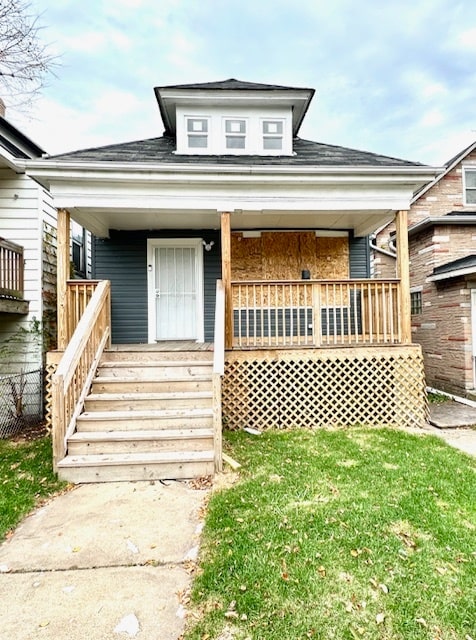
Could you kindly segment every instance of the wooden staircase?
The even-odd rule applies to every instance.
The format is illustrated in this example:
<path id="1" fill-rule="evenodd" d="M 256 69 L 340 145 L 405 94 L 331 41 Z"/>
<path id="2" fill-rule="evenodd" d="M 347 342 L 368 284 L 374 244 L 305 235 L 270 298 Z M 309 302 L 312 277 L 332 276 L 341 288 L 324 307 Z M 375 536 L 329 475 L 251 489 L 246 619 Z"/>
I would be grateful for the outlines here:
<path id="1" fill-rule="evenodd" d="M 84 410 L 76 421 L 76 432 L 69 437 L 66 457 L 57 464 L 60 478 L 77 483 L 116 481 L 190 478 L 214 474 L 213 390 L 212 385 L 213 351 L 131 351 L 118 349 L 104 352 L 89 394 L 85 399 Z"/>

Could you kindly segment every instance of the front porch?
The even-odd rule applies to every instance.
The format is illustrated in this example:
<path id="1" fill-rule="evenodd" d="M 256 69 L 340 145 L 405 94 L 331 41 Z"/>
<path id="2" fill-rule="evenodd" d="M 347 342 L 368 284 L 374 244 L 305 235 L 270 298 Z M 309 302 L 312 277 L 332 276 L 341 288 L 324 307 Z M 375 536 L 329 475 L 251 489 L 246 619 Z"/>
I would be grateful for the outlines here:
<path id="1" fill-rule="evenodd" d="M 343 427 L 354 424 L 373 424 L 421 426 L 427 416 L 421 348 L 409 342 L 405 310 L 405 288 L 399 278 L 388 280 L 363 279 L 279 281 L 226 281 L 227 271 L 224 259 L 223 279 L 216 283 L 214 342 L 172 341 L 125 345 L 111 344 L 111 290 L 109 281 L 67 281 L 61 307 L 66 322 L 58 327 L 66 348 L 48 356 L 50 387 L 47 403 L 53 425 L 55 464 L 63 477 L 79 482 L 106 480 L 169 477 L 175 464 L 175 475 L 208 473 L 221 468 L 221 428 L 294 428 Z M 81 437 L 75 433 L 81 421 L 88 431 L 97 429 L 100 434 L 89 438 L 85 450 L 94 451 L 87 474 L 68 471 L 69 459 Z M 99 416 L 100 426 L 91 426 L 91 408 L 99 386 L 117 404 L 107 406 L 108 415 Z M 104 466 L 115 464 L 117 441 L 128 448 L 123 468 L 104 472 Z M 177 436 L 182 443 L 189 437 L 189 466 L 185 465 Z M 210 370 L 205 382 L 199 370 L 193 370 L 194 362 L 203 367 L 207 361 Z M 134 435 L 125 438 L 120 421 L 128 422 Z M 206 398 L 210 401 L 205 410 L 197 409 L 196 401 Z M 109 382 L 126 384 L 112 395 Z M 191 380 L 184 384 L 184 371 L 177 368 L 182 364 Z M 145 441 L 151 449 L 135 455 Z M 97 443 L 104 443 L 106 453 L 98 453 Z M 209 438 L 209 453 L 204 453 L 205 439 Z M 175 459 L 170 463 L 171 447 L 175 447 Z M 159 458 L 171 464 L 155 464 Z M 117 360 L 112 369 L 108 363 Z"/>

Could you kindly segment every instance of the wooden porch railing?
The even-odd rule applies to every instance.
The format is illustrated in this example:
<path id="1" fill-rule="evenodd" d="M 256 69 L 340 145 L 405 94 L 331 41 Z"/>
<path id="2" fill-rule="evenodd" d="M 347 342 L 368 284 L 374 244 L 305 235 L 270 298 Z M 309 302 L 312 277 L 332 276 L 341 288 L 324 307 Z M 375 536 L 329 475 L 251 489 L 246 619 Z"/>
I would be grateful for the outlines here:
<path id="1" fill-rule="evenodd" d="M 69 435 L 73 432 L 76 419 L 80 412 L 97 367 L 98 362 L 105 347 L 110 345 L 110 281 L 99 281 L 75 329 L 57 368 L 56 373 L 52 376 L 53 460 L 55 471 L 59 461 L 63 459 L 66 454 L 66 442 Z"/>
<path id="2" fill-rule="evenodd" d="M 225 364 L 225 292 L 222 280 L 217 280 L 216 287 L 215 321 L 214 332 L 214 348 L 213 371 L 213 411 L 214 433 L 215 471 L 222 471 L 222 400 L 221 396 L 222 378 L 224 374 Z"/>
<path id="3" fill-rule="evenodd" d="M 93 294 L 100 282 L 97 280 L 84 280 L 76 279 L 67 281 L 66 297 L 67 319 L 67 325 L 66 330 L 67 342 L 70 341 L 77 326 L 91 299 Z"/>
<path id="4" fill-rule="evenodd" d="M 239 348 L 286 346 L 322 346 L 380 344 L 400 344 L 402 340 L 400 287 L 399 280 L 352 279 L 343 281 L 320 280 L 306 281 L 244 281 L 232 283 L 233 331 L 233 346 Z"/>
<path id="5" fill-rule="evenodd" d="M 0 296 L 7 297 L 19 300 L 23 300 L 24 294 L 24 268 L 23 247 L 0 237 Z"/>

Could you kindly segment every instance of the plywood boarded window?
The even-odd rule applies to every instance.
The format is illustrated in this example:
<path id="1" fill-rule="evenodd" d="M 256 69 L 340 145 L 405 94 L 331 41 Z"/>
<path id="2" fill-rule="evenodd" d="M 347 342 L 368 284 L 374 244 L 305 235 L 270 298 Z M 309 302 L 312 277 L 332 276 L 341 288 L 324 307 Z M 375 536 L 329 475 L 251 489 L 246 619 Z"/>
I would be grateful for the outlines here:
<path id="1" fill-rule="evenodd" d="M 245 237 L 242 232 L 233 232 L 231 238 L 231 267 L 233 280 L 294 280 L 301 279 L 301 273 L 304 269 L 309 271 L 312 279 L 335 279 L 340 280 L 349 278 L 349 236 L 331 237 L 317 237 L 314 231 L 294 231 L 292 232 L 262 232 L 259 237 Z"/>

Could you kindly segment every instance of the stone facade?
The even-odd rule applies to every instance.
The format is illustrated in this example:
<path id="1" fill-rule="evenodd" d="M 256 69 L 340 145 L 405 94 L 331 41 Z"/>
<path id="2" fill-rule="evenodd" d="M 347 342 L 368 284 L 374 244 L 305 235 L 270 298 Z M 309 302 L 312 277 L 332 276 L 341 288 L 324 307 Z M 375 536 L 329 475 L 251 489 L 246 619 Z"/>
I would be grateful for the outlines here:
<path id="1" fill-rule="evenodd" d="M 421 344 L 424 357 L 426 379 L 429 386 L 460 395 L 465 395 L 474 388 L 472 347 L 471 308 L 471 281 L 461 277 L 432 282 L 427 280 L 435 267 L 476 252 L 476 226 L 449 226 L 436 224 L 410 237 L 409 245 L 410 255 L 410 278 L 412 291 L 421 291 L 422 307 L 421 313 L 412 315 L 412 334 L 414 342 Z"/>
<path id="2" fill-rule="evenodd" d="M 476 149 L 464 157 L 435 184 L 414 202 L 409 213 L 409 227 L 413 226 L 429 218 L 441 217 L 441 221 L 434 222 L 419 233 L 410 233 L 409 243 L 410 259 L 410 278 L 412 291 L 421 291 L 422 301 L 422 313 L 412 315 L 412 333 L 414 341 L 421 344 L 424 356 L 426 378 L 429 386 L 460 395 L 469 395 L 475 388 L 475 381 L 472 344 L 473 340 L 472 327 L 471 289 L 476 286 L 476 275 L 451 278 L 434 282 L 428 279 L 436 267 L 476 253 L 476 215 L 474 224 L 453 224 L 443 218 L 450 212 L 462 215 L 475 212 L 476 206 L 465 207 L 463 191 L 463 166 L 476 165 Z"/>
<path id="3" fill-rule="evenodd" d="M 412 334 L 414 342 L 421 344 L 424 357 L 426 379 L 429 386 L 459 395 L 468 396 L 475 392 L 476 387 L 473 356 L 471 292 L 476 286 L 476 274 L 447 279 L 434 282 L 429 280 L 434 268 L 476 253 L 476 205 L 464 206 L 463 167 L 476 166 L 476 149 L 472 149 L 455 161 L 448 163 L 448 170 L 432 186 L 415 199 L 408 214 L 409 226 L 410 279 L 412 292 L 421 292 L 422 312 L 412 314 Z M 379 278 L 396 277 L 396 261 L 382 252 L 374 251 L 373 276 Z M 396 226 L 392 223 L 379 233 L 375 239 L 376 247 L 385 251 L 393 250 L 391 240 Z M 451 223 L 451 219 L 445 218 L 449 213 L 460 215 L 475 214 L 475 224 Z M 429 222 L 421 230 L 412 232 L 411 228 L 425 220 Z"/>

